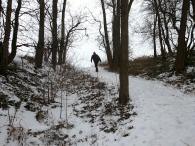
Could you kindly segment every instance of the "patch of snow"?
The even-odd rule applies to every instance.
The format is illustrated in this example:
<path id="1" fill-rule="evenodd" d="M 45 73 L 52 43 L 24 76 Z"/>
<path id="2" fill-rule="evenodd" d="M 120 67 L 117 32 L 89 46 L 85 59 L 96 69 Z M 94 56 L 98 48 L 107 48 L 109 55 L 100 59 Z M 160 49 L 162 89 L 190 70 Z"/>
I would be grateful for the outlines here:
<path id="1" fill-rule="evenodd" d="M 135 110 L 138 114 L 133 122 L 135 127 L 130 131 L 130 136 L 121 139 L 117 142 L 110 141 L 105 145 L 117 145 L 130 146 L 128 145 L 137 146 L 184 146 L 188 145 L 192 146 L 195 142 L 195 106 L 195 96 L 182 93 L 180 90 L 165 86 L 162 82 L 158 81 L 152 81 L 143 79 L 139 77 L 131 77 L 130 75 L 129 80 L 130 85 L 129 89 L 131 98 L 135 106 Z M 98 77 L 99 79 L 108 83 L 117 85 L 118 83 L 114 80 L 118 74 L 108 72 L 102 69 L 99 70 Z M 97 76 L 97 75 L 91 68 L 87 71 L 90 72 L 93 76 Z"/>
<path id="2" fill-rule="evenodd" d="M 195 67 L 188 67 L 186 70 L 187 73 L 195 73 Z"/>

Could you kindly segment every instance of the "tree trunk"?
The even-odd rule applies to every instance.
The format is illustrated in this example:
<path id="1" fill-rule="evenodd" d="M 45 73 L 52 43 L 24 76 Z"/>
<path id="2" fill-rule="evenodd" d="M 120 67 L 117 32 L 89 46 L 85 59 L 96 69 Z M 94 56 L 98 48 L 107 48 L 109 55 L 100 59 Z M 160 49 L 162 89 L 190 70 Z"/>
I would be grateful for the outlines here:
<path id="1" fill-rule="evenodd" d="M 167 47 L 168 51 L 171 55 L 172 53 L 171 47 L 169 41 L 170 40 L 168 40 L 166 35 L 165 32 L 164 28 L 161 24 L 161 32 L 163 40 L 163 46 L 165 53 L 166 51 L 166 45 Z"/>
<path id="2" fill-rule="evenodd" d="M 168 51 L 170 55 L 173 55 L 173 50 L 172 52 L 171 46 L 169 40 L 170 40 L 169 37 L 170 39 L 169 34 L 169 30 L 168 25 L 166 21 L 166 16 L 164 16 L 164 20 L 165 30 L 166 35 L 165 33 L 165 42 L 167 46 Z"/>
<path id="3" fill-rule="evenodd" d="M 130 13 L 131 7 L 134 0 L 130 0 L 128 4 L 128 15 Z"/>
<path id="4" fill-rule="evenodd" d="M 3 31 L 1 30 L 2 28 L 2 10 L 3 12 L 2 4 L 2 0 L 0 0 L 0 30 Z M 3 53 L 2 55 L 3 51 L 2 53 L 3 49 L 3 45 L 1 40 L 0 43 L 0 67 L 1 69 L 2 59 Z M 0 39 L 2 39 L 2 33 L 1 31 L 0 34 Z"/>
<path id="5" fill-rule="evenodd" d="M 159 37 L 160 47 L 162 59 L 165 59 L 165 51 L 163 46 L 163 42 L 161 28 L 161 21 L 159 16 L 158 18 L 158 23 Z"/>
<path id="6" fill-rule="evenodd" d="M 128 63 L 129 65 L 128 58 L 128 40 L 129 42 L 128 33 L 128 0 L 122 0 L 121 3 L 121 40 L 120 57 L 120 75 L 119 73 L 120 83 L 119 99 L 119 103 L 122 104 L 127 104 L 129 99 L 129 88 L 128 71 Z"/>
<path id="7" fill-rule="evenodd" d="M 62 24 L 61 29 L 61 37 L 60 44 L 60 48 L 58 62 L 60 64 L 64 63 L 63 62 L 63 52 L 66 51 L 65 48 L 65 14 L 66 4 L 67 0 L 64 0 L 63 4 L 62 15 L 61 26 Z"/>
<path id="8" fill-rule="evenodd" d="M 112 53 L 111 52 L 109 39 L 107 27 L 107 22 L 105 8 L 104 4 L 104 0 L 101 0 L 101 3 L 103 15 L 104 30 L 105 36 L 106 48 L 106 52 L 108 63 L 110 68 L 112 68 Z"/>
<path id="9" fill-rule="evenodd" d="M 3 45 L 2 50 L 2 56 L 0 56 L 2 58 L 0 66 L 1 70 L 5 70 L 7 68 L 8 62 L 8 57 L 9 51 L 8 53 L 9 47 L 9 42 L 11 30 L 11 21 L 12 5 L 12 0 L 8 0 L 7 5 L 6 17 L 5 30 Z"/>
<path id="10" fill-rule="evenodd" d="M 39 35 L 38 44 L 36 49 L 35 62 L 35 67 L 37 68 L 41 68 L 42 66 L 43 59 L 44 45 L 44 29 L 45 13 L 45 4 L 44 0 L 40 0 L 39 2 L 40 8 L 40 14 L 39 29 Z"/>
<path id="11" fill-rule="evenodd" d="M 190 53 L 190 51 L 191 51 L 195 48 L 194 37 L 195 28 L 195 24 L 193 24 L 190 34 L 192 34 L 190 36 L 190 40 L 187 47 L 187 52 Z"/>
<path id="12" fill-rule="evenodd" d="M 53 69 L 56 70 L 57 54 L 58 46 L 57 31 L 57 6 L 58 0 L 53 0 L 52 11 L 52 25 L 53 23 L 52 32 L 52 61 Z"/>
<path id="13" fill-rule="evenodd" d="M 69 30 L 65 38 L 65 41 L 63 54 L 62 58 L 64 65 L 66 63 L 67 51 L 68 46 L 69 42 L 70 34 L 71 31 Z"/>
<path id="14" fill-rule="evenodd" d="M 192 4 L 193 12 L 193 20 L 195 23 L 195 0 L 191 0 Z"/>
<path id="15" fill-rule="evenodd" d="M 160 47 L 162 59 L 165 59 L 165 49 L 164 51 L 162 36 L 161 27 L 162 23 L 161 25 L 161 19 L 158 7 L 157 1 L 155 0 L 154 0 L 154 4 L 156 12 L 158 23 L 159 37 Z"/>
<path id="16" fill-rule="evenodd" d="M 154 22 L 153 35 L 153 40 L 154 54 L 154 58 L 158 57 L 157 56 L 156 45 L 156 26 L 157 20 L 157 16 L 155 14 L 154 18 Z"/>
<path id="17" fill-rule="evenodd" d="M 22 3 L 22 0 L 18 0 L 18 5 L 16 9 L 15 16 L 15 21 L 13 33 L 12 44 L 12 50 L 8 58 L 8 64 L 12 62 L 16 55 L 17 48 L 16 44 L 17 45 L 18 30 L 19 26 L 19 16 Z"/>
<path id="18" fill-rule="evenodd" d="M 187 45 L 185 40 L 185 36 L 187 24 L 187 18 L 189 7 L 190 5 L 189 0 L 183 0 L 182 11 L 180 26 L 179 34 L 178 39 L 177 55 L 176 58 L 176 73 L 182 73 L 185 69 L 186 54 L 187 50 Z"/>
<path id="19" fill-rule="evenodd" d="M 116 37 L 116 28 L 117 30 L 116 22 L 116 18 L 117 14 L 116 13 L 116 9 L 117 5 L 116 4 L 116 0 L 112 0 L 112 18 L 113 16 L 112 21 L 112 41 L 113 47 L 112 45 L 113 49 L 113 56 L 112 60 L 113 58 L 112 63 L 114 67 L 115 65 L 115 58 L 116 44 L 116 40 L 117 42 Z"/>
<path id="20" fill-rule="evenodd" d="M 2 0 L 0 0 L 0 17 L 1 19 L 1 14 L 3 10 L 2 5 Z"/>
<path id="21" fill-rule="evenodd" d="M 173 54 L 170 43 L 169 39 L 170 41 L 169 33 L 169 29 L 167 20 L 166 13 L 167 7 L 166 2 L 164 2 L 165 8 L 165 10 L 163 10 L 161 5 L 159 5 L 160 7 L 161 13 L 162 11 L 164 25 L 165 31 L 166 32 L 163 31 L 164 40 L 167 47 L 168 51 L 170 55 L 174 55 Z"/>
<path id="22" fill-rule="evenodd" d="M 113 30 L 113 34 L 114 32 L 113 37 L 113 66 L 114 68 L 118 68 L 119 66 L 119 52 L 121 41 L 120 34 L 121 36 L 121 23 L 120 19 L 121 13 L 121 0 L 117 0 L 116 9 L 115 16 L 114 14 Z"/>

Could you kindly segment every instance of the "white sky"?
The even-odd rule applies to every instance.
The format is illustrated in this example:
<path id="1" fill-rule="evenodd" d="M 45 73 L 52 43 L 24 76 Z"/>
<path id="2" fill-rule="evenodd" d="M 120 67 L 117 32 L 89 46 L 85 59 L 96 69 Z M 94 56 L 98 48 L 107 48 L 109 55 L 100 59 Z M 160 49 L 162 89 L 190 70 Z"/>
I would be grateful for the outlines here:
<path id="1" fill-rule="evenodd" d="M 77 43 L 75 49 L 70 51 L 71 56 L 69 57 L 74 59 L 70 61 L 72 62 L 73 60 L 73 64 L 77 65 L 78 66 L 87 67 L 91 65 L 93 65 L 90 61 L 92 53 L 95 51 L 98 55 L 99 54 L 103 61 L 104 59 L 105 61 L 105 54 L 103 51 L 99 50 L 99 46 L 95 39 L 96 39 L 96 35 L 98 34 L 98 28 L 97 24 L 92 24 L 88 22 L 87 21 L 86 25 L 88 37 L 83 38 L 83 40 Z M 71 9 L 77 13 L 83 12 L 84 13 L 88 13 L 86 14 L 90 17 L 88 18 L 91 19 L 91 17 L 89 13 L 89 9 L 93 14 L 95 16 L 100 16 L 101 11 L 100 7 L 99 2 L 98 0 L 72 0 L 68 3 L 71 5 Z"/>
<path id="2" fill-rule="evenodd" d="M 106 59 L 105 54 L 105 53 L 99 50 L 99 46 L 97 42 L 95 40 L 98 33 L 98 28 L 97 24 L 89 24 L 88 22 L 87 27 L 88 31 L 86 32 L 89 34 L 89 38 L 86 38 L 79 42 L 74 50 L 75 51 L 71 51 L 71 59 L 74 54 L 74 59 L 73 63 L 80 66 L 80 65 L 83 67 L 87 67 L 94 64 L 90 64 L 90 59 L 91 55 L 95 50 L 100 56 L 104 60 Z M 137 34 L 133 33 L 133 30 L 130 26 L 130 36 L 129 34 L 130 42 L 130 48 L 133 48 L 133 58 L 136 57 L 146 55 L 151 55 L 153 52 L 152 47 L 153 49 L 152 44 L 149 48 L 148 42 L 144 42 L 144 40 L 140 34 Z M 101 12 L 100 0 L 70 0 L 69 4 L 71 5 L 71 9 L 75 11 L 77 13 L 81 11 L 88 12 L 87 8 L 92 12 L 94 16 L 98 16 L 101 20 L 102 19 Z M 142 0 L 135 0 L 132 6 L 132 10 L 130 14 L 129 20 L 130 24 L 133 28 L 143 23 L 144 16 L 143 11 L 141 14 L 142 3 L 141 5 Z"/>
<path id="3" fill-rule="evenodd" d="M 98 23 L 92 24 L 88 22 L 84 24 L 87 29 L 87 31 L 88 37 L 83 38 L 80 42 L 78 42 L 74 43 L 75 48 L 70 50 L 69 53 L 69 57 L 67 58 L 70 58 L 72 63 L 80 67 L 88 67 L 94 64 L 90 62 L 90 60 L 91 56 L 94 51 L 100 56 L 103 61 L 107 59 L 104 52 L 104 48 L 99 49 L 99 45 L 97 41 L 96 42 L 97 35 L 99 35 L 98 27 Z M 153 53 L 153 49 L 152 43 L 146 42 L 143 41 L 143 37 L 139 34 L 137 34 L 133 33 L 133 28 L 135 28 L 140 25 L 143 24 L 144 15 L 141 11 L 142 6 L 141 2 L 144 0 L 135 0 L 132 6 L 132 10 L 131 10 L 129 19 L 130 31 L 129 35 L 130 43 L 130 47 L 132 50 L 133 54 L 133 58 L 140 56 L 146 55 L 150 55 Z M 73 15 L 78 14 L 78 16 L 81 12 L 87 15 L 91 22 L 92 18 L 89 12 L 89 10 L 90 10 L 96 18 L 97 16 L 99 20 L 102 20 L 102 13 L 100 2 L 100 0 L 67 0 L 67 9 L 71 9 L 70 10 Z M 28 35 L 33 35 L 34 33 L 36 40 L 37 38 L 37 33 L 32 32 Z M 107 15 L 107 19 L 111 20 L 112 15 Z M 28 52 L 28 48 L 21 49 L 25 51 L 27 50 Z M 29 25 L 27 24 L 23 24 L 27 26 Z M 29 21 L 32 22 L 34 21 Z"/>

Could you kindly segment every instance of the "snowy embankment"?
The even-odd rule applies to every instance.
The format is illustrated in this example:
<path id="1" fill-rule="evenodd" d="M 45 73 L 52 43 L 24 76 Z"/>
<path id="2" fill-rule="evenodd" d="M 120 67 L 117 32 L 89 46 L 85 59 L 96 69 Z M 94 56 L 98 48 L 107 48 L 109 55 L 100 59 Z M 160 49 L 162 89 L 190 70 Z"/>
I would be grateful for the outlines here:
<path id="1" fill-rule="evenodd" d="M 108 86 L 105 82 L 101 82 L 95 77 L 91 77 L 89 73 L 84 73 L 73 68 L 67 66 L 65 71 L 58 69 L 54 73 L 50 67 L 45 67 L 40 70 L 35 70 L 33 64 L 28 63 L 30 58 L 22 62 L 24 63 L 19 62 L 7 72 L 6 76 L 0 75 L 0 102 L 0 146 L 18 146 L 22 145 L 29 146 L 59 146 L 63 145 L 70 146 L 84 146 L 99 145 L 103 146 L 114 145 L 118 145 L 122 138 L 129 136 L 130 132 L 133 127 L 132 122 L 133 118 L 136 114 L 133 110 L 132 104 L 124 108 L 120 108 L 117 104 L 117 90 L 115 86 Z"/>
<path id="2" fill-rule="evenodd" d="M 122 139 L 115 145 L 134 146 L 195 146 L 195 95 L 189 95 L 185 94 L 180 91 L 169 86 L 165 86 L 163 82 L 157 81 L 152 81 L 137 77 L 129 77 L 129 81 L 130 85 L 129 89 L 131 98 L 133 103 L 135 107 L 134 109 L 138 115 L 134 118 L 133 125 L 134 127 L 131 131 L 129 136 Z M 102 69 L 100 69 L 98 76 L 99 80 L 106 82 L 113 85 L 117 85 L 118 75 L 114 73 L 108 72 Z M 97 76 L 93 69 L 87 69 L 93 76 Z"/>
<path id="3" fill-rule="evenodd" d="M 24 61 L 23 65 L 19 62 L 17 67 L 10 70 L 6 76 L 0 76 L 0 145 L 5 146 L 17 146 L 21 145 L 30 146 L 59 146 L 63 145 L 70 146 L 194 146 L 195 142 L 195 96 L 185 94 L 178 90 L 165 85 L 161 82 L 157 81 L 151 81 L 135 77 L 129 77 L 130 87 L 130 92 L 132 103 L 125 107 L 120 107 L 117 100 L 118 96 L 118 75 L 107 71 L 101 68 L 97 79 L 97 75 L 94 71 L 94 68 L 84 69 L 84 72 L 71 68 L 66 67 L 66 71 L 53 72 L 51 68 L 47 67 L 41 70 L 34 70 L 34 66 L 26 61 Z"/>

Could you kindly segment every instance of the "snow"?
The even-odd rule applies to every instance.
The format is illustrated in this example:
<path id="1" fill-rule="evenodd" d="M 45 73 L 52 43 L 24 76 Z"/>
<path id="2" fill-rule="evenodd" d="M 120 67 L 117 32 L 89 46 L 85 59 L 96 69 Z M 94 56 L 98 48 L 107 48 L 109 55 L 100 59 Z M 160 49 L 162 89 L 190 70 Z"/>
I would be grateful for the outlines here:
<path id="1" fill-rule="evenodd" d="M 186 71 L 187 73 L 191 73 L 195 72 L 195 67 L 188 67 Z"/>
<path id="2" fill-rule="evenodd" d="M 52 137 L 52 128 L 60 123 L 67 123 L 73 126 L 70 128 L 62 128 L 58 130 L 53 130 L 55 134 L 63 135 L 67 134 L 69 135 L 67 139 L 70 141 L 70 145 L 85 146 L 97 145 L 104 146 L 180 146 L 193 146 L 195 142 L 195 95 L 191 94 L 186 94 L 179 90 L 167 85 L 160 81 L 156 81 L 146 80 L 142 78 L 130 76 L 129 81 L 130 85 L 129 90 L 131 99 L 134 106 L 134 111 L 138 114 L 130 119 L 117 123 L 118 129 L 114 132 L 107 133 L 101 130 L 102 126 L 98 118 L 95 119 L 94 123 L 89 123 L 89 119 L 78 117 L 74 112 L 72 104 L 79 103 L 75 107 L 76 109 L 83 108 L 86 104 L 79 101 L 80 96 L 88 96 L 89 93 L 83 90 L 81 95 L 75 93 L 70 95 L 66 93 L 66 90 L 62 90 L 62 116 L 60 119 L 60 100 L 61 92 L 58 93 L 58 97 L 53 105 L 44 106 L 40 109 L 48 113 L 47 121 L 39 122 L 36 119 L 36 113 L 31 111 L 27 111 L 22 103 L 20 110 L 17 112 L 14 126 L 18 127 L 22 126 L 26 135 L 24 140 L 24 145 L 32 146 L 35 145 L 48 145 L 49 140 L 48 137 Z M 102 67 L 97 75 L 95 71 L 94 67 L 83 69 L 85 73 L 97 77 L 100 81 L 105 82 L 108 89 L 105 90 L 116 90 L 119 85 L 118 74 L 106 71 Z M 16 146 L 21 144 L 15 140 L 7 142 L 8 133 L 7 128 L 8 122 L 7 111 L 0 109 L 0 145 Z M 105 121 L 108 125 L 109 124 L 117 120 L 117 116 L 111 115 L 104 115 Z M 35 136 L 30 136 L 26 134 L 30 131 L 31 132 L 37 132 L 46 131 L 46 136 L 42 134 Z M 109 95 L 102 102 L 106 103 L 107 102 L 111 102 L 113 97 L 106 92 L 105 95 Z M 99 107 L 96 111 L 92 111 L 91 114 L 95 115 L 99 113 L 103 107 Z M 59 141 L 54 139 L 55 142 L 51 145 L 59 145 L 64 143 Z M 14 109 L 12 107 L 9 114 L 14 115 Z M 36 94 L 36 89 L 32 86 L 31 88 Z M 26 69 L 30 72 L 33 72 L 30 67 Z M 4 80 L 1 76 L 0 83 Z M 129 129 L 130 125 L 134 128 Z M 56 108 L 51 107 L 56 105 Z M 68 102 L 66 108 L 66 101 Z M 42 80 L 46 80 L 44 77 Z M 115 89 L 111 88 L 115 86 Z"/>
<path id="3" fill-rule="evenodd" d="M 195 99 L 195 95 L 189 95 L 185 94 L 180 91 L 169 86 L 165 86 L 162 82 L 158 81 L 151 81 L 147 80 L 137 77 L 129 77 L 129 81 L 130 85 L 129 90 L 131 98 L 135 106 L 135 109 L 138 115 L 134 118 L 134 127 L 130 133 L 130 136 L 123 139 L 116 145 L 122 145 L 126 146 L 130 145 L 135 146 L 183 146 L 187 145 L 192 146 L 195 144 Z M 107 82 L 111 84 L 118 84 L 114 80 L 118 75 L 106 71 L 100 68 L 100 72 L 98 75 L 99 79 L 103 81 Z M 93 76 L 98 76 L 94 72 L 94 70 L 89 70 Z"/>

